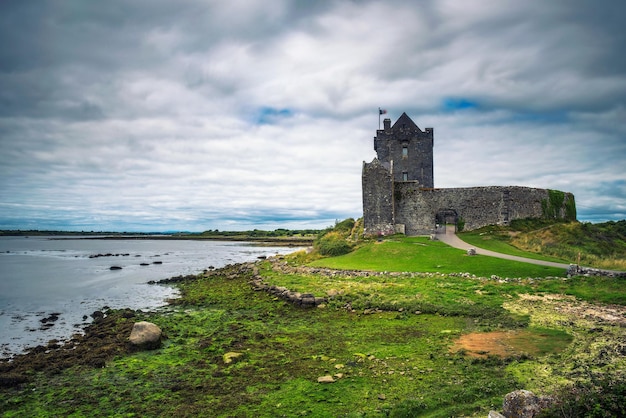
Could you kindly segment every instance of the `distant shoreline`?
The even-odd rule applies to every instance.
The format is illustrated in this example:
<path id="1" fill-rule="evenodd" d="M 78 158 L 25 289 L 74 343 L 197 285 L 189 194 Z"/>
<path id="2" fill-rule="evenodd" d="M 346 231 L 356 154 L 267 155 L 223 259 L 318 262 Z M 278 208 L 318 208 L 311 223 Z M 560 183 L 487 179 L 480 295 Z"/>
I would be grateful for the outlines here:
<path id="1" fill-rule="evenodd" d="M 213 235 L 189 233 L 156 233 L 106 232 L 87 232 L 65 231 L 44 231 L 4 230 L 0 232 L 0 237 L 47 237 L 52 240 L 66 240 L 70 239 L 75 240 L 200 240 L 242 242 L 250 242 L 256 245 L 274 245 L 278 244 L 290 247 L 305 246 L 309 246 L 313 244 L 315 236 L 310 234 L 304 236 L 290 235 L 270 236 L 266 235 L 254 236 L 246 234 L 247 231 L 240 234 L 236 234 L 232 232 L 222 235 L 218 233 Z"/>
<path id="2" fill-rule="evenodd" d="M 251 242 L 257 245 L 270 244 L 280 244 L 286 246 L 307 246 L 313 244 L 314 239 L 307 237 L 300 238 L 260 237 L 238 236 L 233 237 L 229 236 L 196 236 L 186 235 L 182 236 L 164 235 L 147 235 L 137 236 L 129 235 L 127 236 L 121 235 L 119 236 L 104 236 L 82 237 L 64 238 L 66 237 L 50 238 L 54 240 L 79 239 L 84 240 L 182 240 L 213 241 Z"/>
<path id="3" fill-rule="evenodd" d="M 183 241 L 191 240 L 202 241 L 249 242 L 260 246 L 264 245 L 271 246 L 279 245 L 289 247 L 311 246 L 315 238 L 309 237 L 296 238 L 292 237 L 260 237 L 238 236 L 206 236 L 180 235 L 107 235 L 91 236 L 49 235 L 43 234 L 41 235 L 32 235 L 34 237 L 47 237 L 51 240 L 160 240 Z M 11 236 L 23 236 L 21 235 L 1 235 L 6 237 Z M 26 239 L 31 235 L 23 235 Z"/>

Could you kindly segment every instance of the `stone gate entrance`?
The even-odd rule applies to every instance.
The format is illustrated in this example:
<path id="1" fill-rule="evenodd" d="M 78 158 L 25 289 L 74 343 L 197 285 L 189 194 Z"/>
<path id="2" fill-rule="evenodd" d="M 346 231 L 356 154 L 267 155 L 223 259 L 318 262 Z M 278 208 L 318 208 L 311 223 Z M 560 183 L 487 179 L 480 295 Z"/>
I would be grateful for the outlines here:
<path id="1" fill-rule="evenodd" d="M 455 233 L 457 230 L 457 222 L 459 217 L 457 212 L 453 209 L 440 209 L 436 214 L 435 218 L 436 228 L 437 233 L 446 233 L 446 225 L 453 225 Z"/>

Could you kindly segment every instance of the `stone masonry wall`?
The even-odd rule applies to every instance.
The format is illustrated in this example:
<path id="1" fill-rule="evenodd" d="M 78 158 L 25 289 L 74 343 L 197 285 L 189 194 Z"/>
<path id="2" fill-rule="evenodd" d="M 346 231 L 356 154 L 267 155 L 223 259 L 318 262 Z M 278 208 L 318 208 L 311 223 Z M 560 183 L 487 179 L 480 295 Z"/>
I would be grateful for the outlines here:
<path id="1" fill-rule="evenodd" d="M 414 182 L 396 182 L 394 186 L 394 193 L 395 223 L 405 225 L 405 234 L 410 235 L 430 234 L 434 231 L 437 213 L 445 211 L 454 211 L 465 223 L 464 230 L 471 230 L 493 224 L 505 224 L 515 219 L 540 218 L 544 215 L 544 206 L 549 200 L 549 190 L 514 186 L 502 186 L 436 189 L 424 189 Z M 565 200 L 557 215 L 564 218 L 568 200 L 574 198 L 572 194 L 565 192 Z"/>
<path id="2" fill-rule="evenodd" d="M 391 172 L 391 166 L 387 167 L 381 163 L 378 159 L 374 159 L 371 163 L 363 163 L 362 176 L 363 207 L 364 229 L 365 235 L 390 235 L 394 233 L 394 211 L 393 190 L 394 184 Z"/>

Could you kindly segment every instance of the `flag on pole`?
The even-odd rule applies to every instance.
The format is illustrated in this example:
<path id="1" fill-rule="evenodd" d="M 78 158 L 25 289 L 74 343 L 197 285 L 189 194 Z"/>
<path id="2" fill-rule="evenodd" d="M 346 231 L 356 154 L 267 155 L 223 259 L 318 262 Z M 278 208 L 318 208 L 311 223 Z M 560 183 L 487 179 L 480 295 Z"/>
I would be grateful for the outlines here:
<path id="1" fill-rule="evenodd" d="M 379 109 L 379 130 L 380 128 L 380 116 L 387 113 L 387 111 L 388 110 L 379 108 L 378 111 Z"/>

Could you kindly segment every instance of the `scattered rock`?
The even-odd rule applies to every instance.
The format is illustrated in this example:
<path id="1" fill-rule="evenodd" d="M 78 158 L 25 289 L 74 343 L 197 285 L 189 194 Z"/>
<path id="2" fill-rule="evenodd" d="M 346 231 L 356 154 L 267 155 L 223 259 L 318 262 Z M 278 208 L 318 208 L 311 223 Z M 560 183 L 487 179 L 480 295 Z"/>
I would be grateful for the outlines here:
<path id="1" fill-rule="evenodd" d="M 115 257 L 126 256 L 130 256 L 130 253 L 115 253 L 117 254 L 109 253 L 105 253 L 107 254 L 102 253 L 100 254 L 95 254 L 89 255 L 90 260 L 91 258 L 110 257 Z"/>
<path id="2" fill-rule="evenodd" d="M 160 346 L 162 331 L 158 326 L 152 323 L 144 321 L 134 323 L 129 338 L 130 343 L 137 347 L 148 349 L 158 348 Z"/>
<path id="3" fill-rule="evenodd" d="M 110 253 L 106 253 L 108 254 L 93 254 L 88 257 L 90 258 L 94 258 L 105 257 L 109 257 L 114 255 Z"/>
<path id="4" fill-rule="evenodd" d="M 223 355 L 223 361 L 225 364 L 229 364 L 243 356 L 243 353 L 239 352 L 228 352 Z"/>
<path id="5" fill-rule="evenodd" d="M 467 251 L 467 255 L 469 256 L 473 256 L 476 255 L 476 249 L 474 248 L 469 248 Z"/>
<path id="6" fill-rule="evenodd" d="M 334 383 L 335 381 L 335 379 L 330 375 L 324 375 L 326 376 L 321 376 L 317 378 L 317 382 L 320 383 Z"/>
<path id="7" fill-rule="evenodd" d="M 490 411 L 488 415 L 488 418 L 506 418 L 505 416 L 500 413 L 496 411 Z"/>
<path id="8" fill-rule="evenodd" d="M 58 320 L 60 315 L 62 315 L 59 313 L 51 313 L 48 317 L 44 318 L 43 318 L 39 321 L 43 324 L 49 323 L 50 322 L 54 322 Z"/>
<path id="9" fill-rule="evenodd" d="M 112 266 L 111 265 L 110 270 L 120 270 L 123 268 L 120 266 Z"/>
<path id="10" fill-rule="evenodd" d="M 136 316 L 135 312 L 129 309 L 128 309 L 121 311 L 121 313 L 120 313 L 122 317 L 128 319 L 132 318 Z"/>
<path id="11" fill-rule="evenodd" d="M 0 374 L 0 387 L 16 387 L 23 383 L 27 382 L 28 378 L 25 374 L 11 373 L 5 374 Z"/>
<path id="12" fill-rule="evenodd" d="M 300 305 L 303 307 L 313 307 L 316 305 L 315 302 L 315 296 L 312 294 L 302 294 L 300 300 Z"/>
<path id="13" fill-rule="evenodd" d="M 379 400 L 386 400 L 386 395 L 384 394 L 379 394 L 378 397 Z"/>
<path id="14" fill-rule="evenodd" d="M 526 390 L 518 390 L 505 395 L 503 403 L 503 416 L 510 418 L 532 418 L 538 416 L 540 412 L 553 404 L 553 399 L 548 397 L 538 397 L 533 392 Z"/>
<path id="15" fill-rule="evenodd" d="M 99 311 L 94 311 L 90 316 L 93 318 L 94 322 L 98 322 L 102 320 L 105 316 L 105 314 L 101 311 L 97 310 Z"/>

